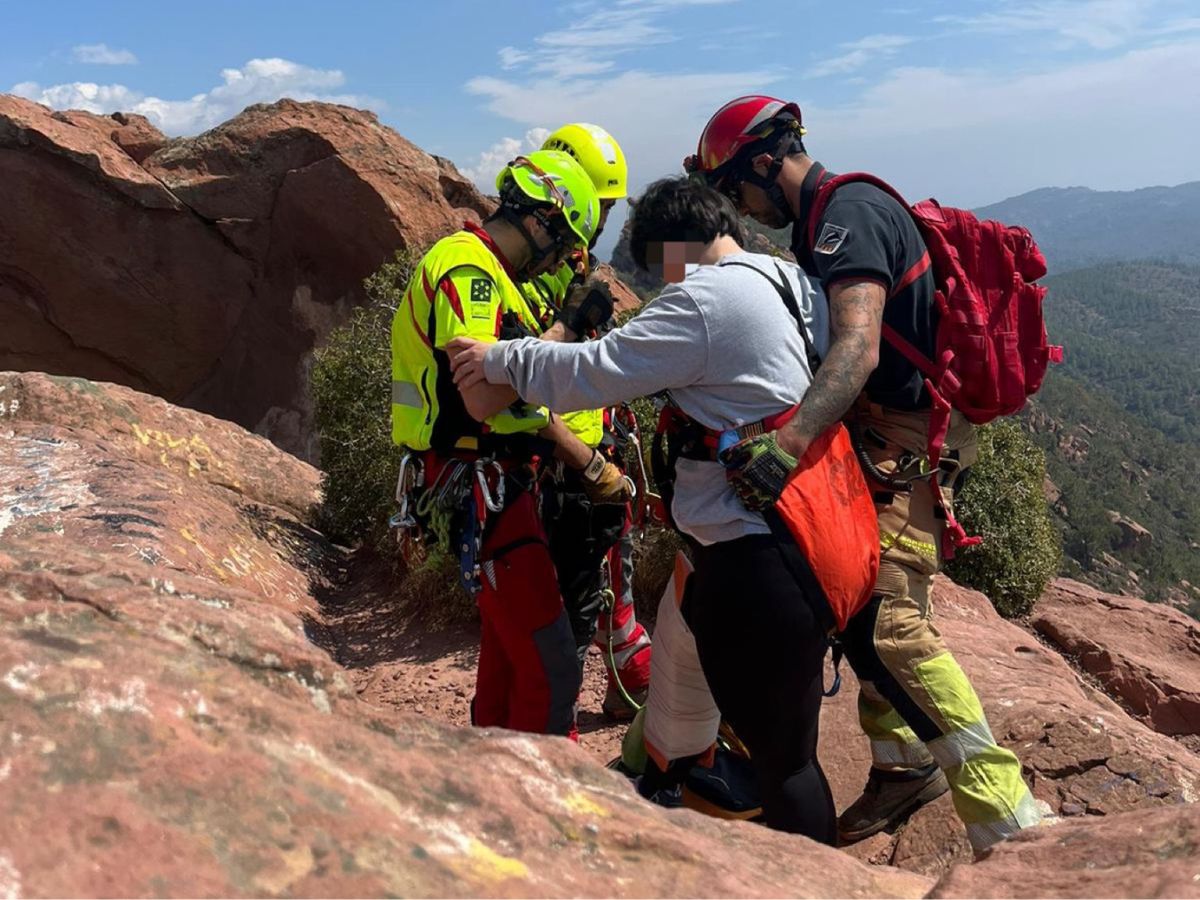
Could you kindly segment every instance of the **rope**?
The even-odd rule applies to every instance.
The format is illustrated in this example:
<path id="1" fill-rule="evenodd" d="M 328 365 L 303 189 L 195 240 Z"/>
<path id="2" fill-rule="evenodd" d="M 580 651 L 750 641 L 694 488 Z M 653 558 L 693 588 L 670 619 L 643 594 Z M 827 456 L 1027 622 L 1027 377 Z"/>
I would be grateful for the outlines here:
<path id="1" fill-rule="evenodd" d="M 603 563 L 604 580 L 610 585 L 601 591 L 602 602 L 601 613 L 606 613 L 608 618 L 607 641 L 607 654 L 610 672 L 612 679 L 624 701 L 636 712 L 643 708 L 643 704 L 638 703 L 629 693 L 622 682 L 615 658 L 614 641 L 614 626 L 613 617 L 615 612 L 616 596 L 612 588 L 611 568 L 606 557 Z"/>

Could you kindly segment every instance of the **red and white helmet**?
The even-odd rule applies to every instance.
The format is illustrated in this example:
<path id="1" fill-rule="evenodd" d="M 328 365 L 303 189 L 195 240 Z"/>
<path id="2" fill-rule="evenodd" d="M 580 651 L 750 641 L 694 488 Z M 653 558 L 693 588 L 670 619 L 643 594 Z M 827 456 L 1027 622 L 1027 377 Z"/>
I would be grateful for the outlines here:
<path id="1" fill-rule="evenodd" d="M 801 110 L 797 104 L 762 95 L 751 95 L 737 98 L 725 104 L 711 117 L 700 136 L 697 153 L 684 161 L 684 169 L 690 173 L 703 175 L 710 185 L 718 187 L 728 173 L 734 160 L 743 149 L 768 137 L 781 128 L 787 128 L 799 136 L 806 132 L 801 124 Z"/>

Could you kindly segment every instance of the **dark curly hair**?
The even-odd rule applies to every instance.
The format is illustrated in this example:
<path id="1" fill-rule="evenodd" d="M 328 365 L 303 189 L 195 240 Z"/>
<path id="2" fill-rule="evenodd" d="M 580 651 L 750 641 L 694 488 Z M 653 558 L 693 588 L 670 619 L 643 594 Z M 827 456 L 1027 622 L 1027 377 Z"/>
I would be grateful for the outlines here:
<path id="1" fill-rule="evenodd" d="M 746 244 L 746 234 L 731 200 L 697 180 L 682 176 L 665 178 L 652 183 L 632 206 L 630 230 L 630 250 L 635 263 L 643 270 L 647 269 L 647 246 L 653 243 L 680 242 L 695 242 L 706 244 L 722 235 L 730 236 L 740 244 Z"/>

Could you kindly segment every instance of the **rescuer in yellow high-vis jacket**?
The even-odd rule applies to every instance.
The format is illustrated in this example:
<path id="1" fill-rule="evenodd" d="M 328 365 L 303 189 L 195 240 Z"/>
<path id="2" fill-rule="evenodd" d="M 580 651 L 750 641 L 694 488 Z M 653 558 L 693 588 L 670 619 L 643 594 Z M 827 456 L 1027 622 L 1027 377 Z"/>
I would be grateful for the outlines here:
<path id="1" fill-rule="evenodd" d="M 581 668 L 591 643 L 598 645 L 608 674 L 608 687 L 603 703 L 603 712 L 617 719 L 631 718 L 646 696 L 649 681 L 650 637 L 635 617 L 632 592 L 632 509 L 593 505 L 587 498 L 578 474 L 566 468 L 547 482 L 542 494 L 542 513 Z M 563 151 L 579 162 L 594 184 L 601 206 L 600 224 L 590 243 L 594 246 L 613 206 L 627 195 L 627 169 L 624 155 L 617 141 L 605 129 L 586 123 L 571 123 L 554 130 L 545 141 L 542 149 Z M 587 255 L 581 252 L 557 269 L 519 284 L 543 329 L 555 321 L 572 291 L 606 286 L 588 278 Z M 563 423 L 587 445 L 599 448 L 620 466 L 624 449 L 606 411 L 597 409 L 562 414 Z"/>
<path id="2" fill-rule="evenodd" d="M 558 151 L 537 151 L 513 161 L 497 177 L 500 207 L 482 226 L 470 225 L 434 244 L 416 268 L 392 323 L 392 432 L 394 442 L 419 459 L 424 484 L 408 486 L 418 518 L 432 534 L 449 536 L 448 549 L 459 555 L 464 585 L 478 598 L 482 629 L 472 721 L 477 725 L 559 734 L 574 733 L 574 706 L 581 680 L 573 640 L 534 496 L 541 462 L 552 457 L 579 472 L 592 503 L 623 507 L 630 498 L 628 482 L 615 466 L 572 434 L 558 418 L 515 397 L 500 412 L 484 417 L 467 406 L 454 384 L 444 347 L 457 336 L 489 341 L 538 332 L 538 326 L 516 283 L 557 268 L 574 250 L 587 247 L 600 221 L 599 201 L 590 179 L 575 160 Z"/>

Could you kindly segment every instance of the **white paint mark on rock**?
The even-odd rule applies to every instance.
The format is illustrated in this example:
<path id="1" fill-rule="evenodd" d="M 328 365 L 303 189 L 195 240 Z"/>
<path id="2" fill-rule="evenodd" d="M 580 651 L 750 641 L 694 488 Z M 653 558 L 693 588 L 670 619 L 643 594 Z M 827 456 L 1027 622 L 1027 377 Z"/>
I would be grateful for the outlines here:
<path id="1" fill-rule="evenodd" d="M 8 853 L 0 851 L 0 900 L 15 900 L 23 896 L 20 874 Z"/>
<path id="2" fill-rule="evenodd" d="M 97 717 L 107 712 L 120 712 L 150 715 L 145 682 L 139 678 L 133 678 L 121 685 L 119 693 L 104 692 L 93 689 L 88 690 L 84 697 L 74 704 L 76 708 Z"/>
<path id="3" fill-rule="evenodd" d="M 3 677 L 2 682 L 14 692 L 20 695 L 29 696 L 35 700 L 39 700 L 46 696 L 44 692 L 33 684 L 42 672 L 42 668 L 32 661 L 15 666 Z"/>

